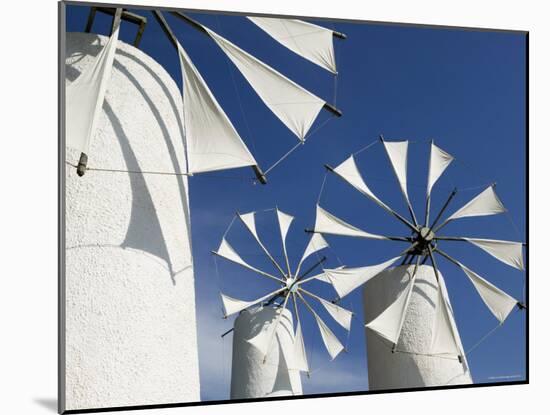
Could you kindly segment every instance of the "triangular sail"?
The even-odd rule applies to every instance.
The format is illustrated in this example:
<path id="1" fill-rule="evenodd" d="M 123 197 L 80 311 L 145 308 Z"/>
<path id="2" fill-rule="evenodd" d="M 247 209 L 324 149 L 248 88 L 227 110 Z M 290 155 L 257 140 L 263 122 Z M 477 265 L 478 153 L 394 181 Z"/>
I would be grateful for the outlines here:
<path id="1" fill-rule="evenodd" d="M 294 219 L 294 217 L 283 212 L 278 209 L 276 210 L 283 248 L 283 251 L 288 272 L 290 273 L 290 268 L 287 251 L 286 246 L 286 237 L 291 224 Z"/>
<path id="2" fill-rule="evenodd" d="M 471 238 L 464 238 L 465 240 L 482 249 L 497 259 L 504 263 L 520 270 L 524 270 L 523 251 L 523 247 L 521 242 L 517 242 L 498 240 Z"/>
<path id="3" fill-rule="evenodd" d="M 99 115 L 102 109 L 106 91 L 111 76 L 114 58 L 119 36 L 121 8 L 117 8 L 115 16 L 115 24 L 118 20 L 108 41 L 96 57 L 94 61 L 74 82 L 67 86 L 66 93 L 66 145 L 83 153 L 89 154 L 90 143 L 95 131 Z"/>
<path id="4" fill-rule="evenodd" d="M 357 167 L 355 159 L 353 155 L 347 159 L 335 168 L 332 171 L 352 186 L 357 190 L 364 195 L 368 197 L 380 206 L 386 209 L 390 208 L 378 198 L 368 187 L 364 181 Z"/>
<path id="5" fill-rule="evenodd" d="M 394 302 L 379 315 L 365 326 L 374 331 L 384 338 L 396 345 L 398 342 L 414 286 L 416 275 L 409 280 L 407 285 Z"/>
<path id="6" fill-rule="evenodd" d="M 186 135 L 187 152 L 189 173 L 197 173 L 257 165 L 256 161 L 241 138 L 226 114 L 217 101 L 199 72 L 182 46 L 177 43 L 181 66 L 183 82 L 183 112 Z"/>
<path id="7" fill-rule="evenodd" d="M 319 206 L 317 204 L 316 211 L 316 219 L 314 231 L 318 233 L 365 238 L 374 239 L 388 239 L 383 236 L 369 233 L 359 229 L 351 225 L 336 217 Z"/>
<path id="8" fill-rule="evenodd" d="M 329 29 L 303 21 L 294 19 L 287 19 L 260 17 L 249 17 L 247 18 L 263 30 L 278 42 L 292 51 L 306 59 L 335 74 L 337 73 L 333 42 L 333 31 Z"/>
<path id="9" fill-rule="evenodd" d="M 432 340 L 430 350 L 430 354 L 438 355 L 440 354 L 458 356 L 462 354 L 454 334 L 454 330 L 452 326 L 450 313 L 442 290 L 440 282 L 438 282 L 437 293 L 437 300 L 435 308 L 435 314 L 432 332 Z M 438 278 L 442 278 L 441 273 Z"/>
<path id="10" fill-rule="evenodd" d="M 431 147 L 429 168 L 428 179 L 427 192 L 428 198 L 431 194 L 431 191 L 434 185 L 439 178 L 455 158 L 434 144 L 432 140 Z"/>
<path id="11" fill-rule="evenodd" d="M 465 217 L 493 215 L 502 213 L 506 211 L 506 209 L 496 193 L 493 186 L 489 186 L 488 188 L 471 200 L 447 219 L 446 222 L 456 219 Z"/>
<path id="12" fill-rule="evenodd" d="M 245 301 L 234 298 L 226 295 L 222 293 L 220 293 L 222 300 L 224 311 L 224 316 L 227 317 L 268 299 L 279 292 L 283 291 L 283 289 L 279 289 L 268 294 L 267 295 L 252 301 Z"/>
<path id="13" fill-rule="evenodd" d="M 278 335 L 278 331 L 282 329 L 287 330 L 283 327 L 289 327 L 293 326 L 290 322 L 286 325 L 284 322 L 281 329 L 281 319 L 286 319 L 288 318 L 284 313 L 286 309 L 286 304 L 287 296 L 283 307 L 280 307 L 275 310 L 276 316 L 272 321 L 265 325 L 263 329 L 255 336 L 250 339 L 245 340 L 256 347 L 265 357 L 271 349 L 273 342 Z"/>
<path id="14" fill-rule="evenodd" d="M 306 350 L 300 322 L 298 322 L 295 336 L 294 343 L 295 369 L 306 372 L 310 371 L 309 370 L 309 366 L 308 364 Z"/>
<path id="15" fill-rule="evenodd" d="M 396 257 L 380 264 L 357 268 L 333 269 L 324 269 L 325 274 L 333 286 L 339 297 L 342 298 L 377 275 L 398 260 L 401 257 Z"/>
<path id="16" fill-rule="evenodd" d="M 326 102 L 284 76 L 272 68 L 238 47 L 226 39 L 209 29 L 203 26 L 206 31 L 239 70 L 265 104 L 300 140 L 304 141 L 307 133 Z"/>
<path id="17" fill-rule="evenodd" d="M 383 141 L 384 147 L 390 160 L 392 167 L 397 178 L 402 192 L 409 204 L 410 204 L 407 188 L 407 163 L 408 141 L 395 141 L 393 142 Z"/>
<path id="18" fill-rule="evenodd" d="M 305 260 L 307 258 L 314 253 L 319 251 L 329 246 L 328 244 L 321 234 L 317 233 L 314 233 L 311 238 L 301 258 L 299 263 L 295 274 L 298 275 L 300 271 L 302 264 Z"/>
<path id="19" fill-rule="evenodd" d="M 352 312 L 337 305 L 325 300 L 320 297 L 317 298 L 323 306 L 336 322 L 348 331 L 351 329 L 351 322 L 353 314 Z"/>
<path id="20" fill-rule="evenodd" d="M 332 360 L 344 349 L 344 347 L 335 335 L 317 314 L 313 312 L 313 314 L 320 332 L 323 342 Z"/>
<path id="21" fill-rule="evenodd" d="M 470 280 L 484 302 L 496 318 L 502 323 L 518 303 L 518 301 L 483 278 L 462 264 L 458 263 L 459 265 Z"/>

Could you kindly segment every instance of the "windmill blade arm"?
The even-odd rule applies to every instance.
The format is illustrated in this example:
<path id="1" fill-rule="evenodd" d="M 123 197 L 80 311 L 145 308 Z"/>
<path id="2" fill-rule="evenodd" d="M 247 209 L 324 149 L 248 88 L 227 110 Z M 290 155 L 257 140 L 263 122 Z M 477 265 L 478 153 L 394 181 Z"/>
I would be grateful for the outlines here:
<path id="1" fill-rule="evenodd" d="M 344 347 L 338 339 L 334 334 L 317 314 L 306 300 L 298 290 L 297 295 L 302 301 L 313 316 L 316 322 L 320 332 L 324 344 L 332 360 L 342 351 L 344 350 Z"/>
<path id="2" fill-rule="evenodd" d="M 320 302 L 327 311 L 335 321 L 348 331 L 351 329 L 351 321 L 353 314 L 352 312 L 342 307 L 328 301 L 300 287 L 299 291 Z"/>
<path id="3" fill-rule="evenodd" d="M 226 318 L 245 309 L 257 304 L 283 291 L 284 291 L 285 287 L 283 287 L 257 299 L 252 301 L 245 301 L 241 300 L 222 294 L 221 295 L 224 311 L 224 318 Z"/>
<path id="4" fill-rule="evenodd" d="M 452 263 L 459 267 L 466 275 L 472 283 L 483 301 L 489 309 L 498 320 L 502 324 L 516 305 L 521 309 L 525 306 L 520 301 L 515 299 L 474 272 L 449 255 L 437 248 L 436 252 L 437 252 Z"/>
<path id="5" fill-rule="evenodd" d="M 352 156 L 335 168 L 325 163 L 325 168 L 350 185 L 361 193 L 375 202 L 379 206 L 404 224 L 412 230 L 416 230 L 415 226 L 401 215 L 379 199 L 368 187 L 360 175 L 354 160 L 353 156 Z"/>
<path id="6" fill-rule="evenodd" d="M 237 216 L 254 239 L 264 253 L 280 272 L 283 278 L 286 278 L 286 274 L 282 268 L 270 253 L 261 241 L 257 233 L 255 223 L 255 218 L 254 213 L 256 212 L 252 212 L 245 214 L 239 214 L 237 211 Z"/>
<path id="7" fill-rule="evenodd" d="M 495 258 L 504 263 L 519 270 L 524 271 L 525 269 L 523 258 L 523 247 L 527 244 L 520 242 L 476 238 L 462 237 L 458 237 L 436 236 L 436 240 L 467 242 L 478 247 L 488 253 Z"/>
<path id="8" fill-rule="evenodd" d="M 279 278 L 268 273 L 251 266 L 246 263 L 239 262 L 238 260 L 232 259 L 228 257 L 223 255 L 216 251 L 211 251 L 211 253 L 230 262 L 231 262 L 265 277 L 278 282 L 279 283 L 285 283 L 284 279 Z"/>
<path id="9" fill-rule="evenodd" d="M 294 340 L 295 341 L 294 356 L 296 360 L 296 365 L 298 370 L 302 371 L 309 372 L 309 368 L 305 346 L 303 337 L 302 330 L 301 322 L 299 314 L 297 301 L 295 293 L 292 293 L 293 304 L 297 322 L 297 328 Z"/>

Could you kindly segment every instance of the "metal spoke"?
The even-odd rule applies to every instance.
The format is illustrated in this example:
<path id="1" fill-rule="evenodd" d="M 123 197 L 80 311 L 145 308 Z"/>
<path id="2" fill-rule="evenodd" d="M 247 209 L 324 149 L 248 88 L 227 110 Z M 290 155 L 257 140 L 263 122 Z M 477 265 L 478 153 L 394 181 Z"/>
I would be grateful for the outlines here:
<path id="1" fill-rule="evenodd" d="M 435 233 L 440 229 L 447 224 L 449 220 L 448 219 L 444 221 L 441 225 L 434 229 L 435 226 L 450 203 L 452 199 L 456 194 L 458 190 L 456 189 L 458 188 L 454 188 L 447 200 L 440 211 L 433 223 L 431 224 L 430 229 L 431 231 L 433 228 L 433 232 Z"/>
<path id="2" fill-rule="evenodd" d="M 276 281 L 279 283 L 285 284 L 285 281 L 282 279 L 272 275 L 266 272 L 250 266 L 247 266 L 241 263 L 230 259 L 226 257 L 221 255 L 217 252 L 215 251 L 211 251 L 211 253 L 230 262 L 231 262 L 251 271 L 255 272 L 261 275 Z"/>
<path id="3" fill-rule="evenodd" d="M 326 256 L 323 256 L 322 258 L 313 265 L 301 275 L 297 277 L 296 278 L 296 282 L 300 281 L 305 277 L 311 273 L 313 271 L 327 259 Z"/>
<path id="4" fill-rule="evenodd" d="M 284 278 L 286 279 L 287 275 L 263 244 L 247 225 L 241 217 L 239 213 L 237 211 L 237 215 L 242 223 L 243 223 L 245 227 L 252 236 L 266 255 L 276 267 Z"/>
<path id="5" fill-rule="evenodd" d="M 373 200 L 376 204 L 385 210 L 396 218 L 403 223 L 412 230 L 415 231 L 418 229 L 411 223 L 401 215 L 392 209 L 384 203 L 380 204 L 378 201 L 370 197 L 369 199 Z M 329 171 L 333 173 L 338 177 L 339 177 L 347 183 L 350 184 L 345 178 L 336 172 L 334 168 L 327 164 L 325 164 L 325 168 Z"/>

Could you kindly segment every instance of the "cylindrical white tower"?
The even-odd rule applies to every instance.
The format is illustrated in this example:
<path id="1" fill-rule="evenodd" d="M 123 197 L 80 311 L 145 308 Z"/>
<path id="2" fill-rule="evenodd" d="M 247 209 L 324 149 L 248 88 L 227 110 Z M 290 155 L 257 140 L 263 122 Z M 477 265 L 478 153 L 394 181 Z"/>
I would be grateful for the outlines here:
<path id="1" fill-rule="evenodd" d="M 369 390 L 377 390 L 463 384 L 473 383 L 465 358 L 461 364 L 458 359 L 429 355 L 432 338 L 432 332 L 435 315 L 435 306 L 437 302 L 437 283 L 432 266 L 423 265 L 418 267 L 415 284 L 396 349 L 398 352 L 392 353 L 392 346 L 376 333 L 366 327 Z M 363 290 L 365 322 L 370 322 L 391 304 L 406 287 L 414 267 L 405 265 L 386 270 L 366 283 Z M 448 297 L 443 278 L 440 273 L 444 297 L 448 302 Z M 451 324 L 456 331 L 456 323 L 451 315 Z M 460 343 L 459 349 L 464 353 Z"/>
<path id="2" fill-rule="evenodd" d="M 79 178 L 74 167 L 66 167 L 66 263 L 65 410 L 198 401 L 200 396 L 193 266 L 190 245 L 188 188 L 186 176 L 118 172 L 114 170 L 168 172 L 180 172 L 185 170 L 181 92 L 169 74 L 153 59 L 134 47 L 119 41 L 106 96 L 89 153 L 88 167 L 104 170 L 90 170 Z M 93 34 L 68 33 L 66 45 L 66 84 L 72 83 L 100 51 L 107 38 Z M 66 160 L 75 164 L 81 155 L 67 147 Z"/>
<path id="3" fill-rule="evenodd" d="M 294 335 L 292 314 L 287 308 L 283 314 L 264 363 L 264 353 L 248 341 L 257 336 L 269 336 L 269 326 L 275 323 L 278 314 L 274 306 L 267 306 L 242 311 L 235 321 L 233 336 L 233 341 L 231 387 L 230 399 L 254 398 L 271 396 L 302 395 L 300 372 L 293 367 Z"/>

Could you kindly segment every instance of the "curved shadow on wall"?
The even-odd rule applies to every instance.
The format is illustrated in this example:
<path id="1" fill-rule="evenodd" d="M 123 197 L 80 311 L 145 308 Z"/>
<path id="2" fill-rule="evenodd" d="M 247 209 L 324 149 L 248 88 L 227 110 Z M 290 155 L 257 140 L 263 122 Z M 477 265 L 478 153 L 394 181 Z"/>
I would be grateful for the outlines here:
<path id="1" fill-rule="evenodd" d="M 172 282 L 176 284 L 176 276 L 192 266 L 192 258 L 190 264 L 179 270 L 174 270 L 160 223 L 153 200 L 143 176 L 138 174 L 128 174 L 132 193 L 132 203 L 130 221 L 125 238 L 120 247 L 149 253 L 166 261 Z M 173 144 L 166 125 L 157 107 L 135 78 L 124 65 L 117 60 L 116 55 L 121 55 L 133 60 L 147 70 L 159 85 L 170 103 L 177 120 L 181 136 L 184 137 L 184 130 L 177 106 L 167 87 L 158 76 L 144 62 L 117 48 L 113 67 L 127 78 L 141 95 L 153 114 L 162 132 L 162 136 L 167 146 L 169 155 L 174 171 L 181 171 Z M 82 55 L 80 59 L 73 60 L 70 64 L 65 65 L 67 77 L 72 82 L 81 74 L 73 65 L 87 55 L 96 56 L 102 49 L 99 43 L 99 36 L 82 36 L 83 41 L 67 42 L 66 56 L 71 57 L 77 55 Z M 103 109 L 111 124 L 118 140 L 128 170 L 141 170 L 129 139 L 125 132 L 119 119 L 105 98 Z M 183 213 L 187 226 L 187 234 L 190 245 L 190 219 L 186 187 L 182 176 L 177 176 L 178 189 L 182 199 Z"/>

